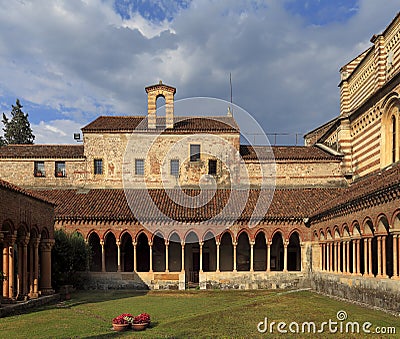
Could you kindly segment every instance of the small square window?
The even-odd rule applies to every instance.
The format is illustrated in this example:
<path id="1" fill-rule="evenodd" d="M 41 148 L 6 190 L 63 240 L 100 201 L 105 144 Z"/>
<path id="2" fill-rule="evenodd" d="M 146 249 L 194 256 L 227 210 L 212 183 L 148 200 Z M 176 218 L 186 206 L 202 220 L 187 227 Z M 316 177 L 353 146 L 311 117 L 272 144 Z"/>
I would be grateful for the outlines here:
<path id="1" fill-rule="evenodd" d="M 216 175 L 217 173 L 217 160 L 209 160 L 208 163 L 208 174 L 211 175 Z"/>
<path id="2" fill-rule="evenodd" d="M 58 161 L 56 162 L 55 163 L 55 176 L 58 177 L 66 177 L 66 166 L 64 161 Z"/>
<path id="3" fill-rule="evenodd" d="M 135 159 L 135 175 L 144 175 L 144 159 Z"/>
<path id="4" fill-rule="evenodd" d="M 94 159 L 94 174 L 103 174 L 103 163 L 102 159 Z"/>
<path id="5" fill-rule="evenodd" d="M 200 145 L 198 144 L 191 144 L 190 147 L 190 160 L 191 162 L 195 162 L 200 160 Z"/>
<path id="6" fill-rule="evenodd" d="M 34 176 L 37 177 L 45 177 L 45 171 L 44 162 L 42 161 L 35 161 L 34 164 Z"/>
<path id="7" fill-rule="evenodd" d="M 176 177 L 180 176 L 179 175 L 179 159 L 172 159 L 170 162 L 170 174 Z"/>

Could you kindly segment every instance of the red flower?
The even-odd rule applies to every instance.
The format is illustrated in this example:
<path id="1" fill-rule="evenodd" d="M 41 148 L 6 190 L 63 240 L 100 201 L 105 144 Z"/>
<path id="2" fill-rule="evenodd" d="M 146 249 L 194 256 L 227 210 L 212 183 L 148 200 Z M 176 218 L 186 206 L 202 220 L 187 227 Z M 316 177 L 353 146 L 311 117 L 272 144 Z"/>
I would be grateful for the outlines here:
<path id="1" fill-rule="evenodd" d="M 150 323 L 150 315 L 146 313 L 143 313 L 139 315 L 135 317 L 134 316 L 134 320 L 133 322 L 137 324 L 146 323 Z"/>

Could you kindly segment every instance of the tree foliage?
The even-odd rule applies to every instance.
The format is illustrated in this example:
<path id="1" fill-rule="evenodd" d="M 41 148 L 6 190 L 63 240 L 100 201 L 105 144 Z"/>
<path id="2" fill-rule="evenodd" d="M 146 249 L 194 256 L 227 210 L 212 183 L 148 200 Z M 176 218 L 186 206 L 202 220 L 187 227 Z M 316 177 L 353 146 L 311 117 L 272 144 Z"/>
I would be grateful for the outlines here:
<path id="1" fill-rule="evenodd" d="M 91 251 L 90 246 L 86 243 L 81 235 L 77 232 L 71 233 L 67 233 L 62 230 L 56 230 L 54 235 L 55 239 L 55 244 L 52 250 L 52 286 L 57 289 L 64 284 L 73 285 L 78 288 L 81 282 L 76 272 L 85 271 L 88 269 L 91 256 Z"/>
<path id="2" fill-rule="evenodd" d="M 19 99 L 16 99 L 16 104 L 12 106 L 11 117 L 10 121 L 3 112 L 3 117 L 2 121 L 4 125 L 3 132 L 4 130 L 4 140 L 2 137 L 0 140 L 0 145 L 5 144 L 33 144 L 35 137 L 33 134 L 28 118 L 28 114 L 26 114 L 22 111 L 22 107 L 23 107 L 20 103 Z"/>

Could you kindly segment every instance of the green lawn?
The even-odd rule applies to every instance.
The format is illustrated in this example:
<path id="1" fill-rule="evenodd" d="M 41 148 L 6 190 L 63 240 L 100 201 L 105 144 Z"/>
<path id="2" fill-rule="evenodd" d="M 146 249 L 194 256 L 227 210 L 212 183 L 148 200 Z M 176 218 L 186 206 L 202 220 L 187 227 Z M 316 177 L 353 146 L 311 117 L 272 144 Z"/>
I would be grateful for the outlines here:
<path id="1" fill-rule="evenodd" d="M 400 337 L 400 318 L 388 314 L 332 299 L 307 291 L 288 293 L 277 290 L 239 291 L 201 291 L 159 291 L 137 292 L 128 291 L 88 292 L 78 292 L 73 294 L 71 300 L 67 302 L 42 308 L 30 313 L 0 319 L 0 338 L 110 338 L 116 337 L 127 338 L 248 338 L 273 338 L 277 337 L 286 338 L 300 337 L 306 338 L 371 338 Z M 378 327 L 396 327 L 397 335 L 358 334 L 342 333 L 331 334 L 326 325 L 324 333 L 295 334 L 289 332 L 289 323 L 297 322 L 301 331 L 302 322 L 314 322 L 319 330 L 323 321 L 338 321 L 336 315 L 339 310 L 347 311 L 348 319 L 342 322 L 344 332 L 346 322 L 373 323 L 369 330 L 373 331 Z M 116 333 L 112 330 L 111 322 L 112 318 L 122 313 L 138 314 L 147 311 L 152 317 L 152 326 L 145 331 Z M 269 327 L 272 322 L 286 322 L 288 333 L 280 335 L 275 324 L 272 332 L 259 333 L 256 326 L 267 317 Z M 296 330 L 296 324 L 292 324 L 291 330 Z"/>

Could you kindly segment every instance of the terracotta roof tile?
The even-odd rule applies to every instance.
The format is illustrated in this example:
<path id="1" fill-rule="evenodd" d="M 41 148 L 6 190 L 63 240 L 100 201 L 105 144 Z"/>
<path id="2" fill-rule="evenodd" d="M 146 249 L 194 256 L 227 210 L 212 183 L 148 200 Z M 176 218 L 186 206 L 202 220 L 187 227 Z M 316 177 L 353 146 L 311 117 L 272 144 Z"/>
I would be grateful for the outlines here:
<path id="1" fill-rule="evenodd" d="M 221 117 L 174 117 L 174 129 L 165 129 L 165 133 L 214 132 L 220 132 L 237 133 L 240 129 L 233 118 L 220 116 Z M 101 116 L 81 129 L 84 132 L 99 133 L 108 131 L 109 132 L 131 132 L 135 130 L 139 130 L 143 131 L 147 130 L 147 117 L 143 116 Z M 161 127 L 157 130 L 163 131 L 165 124 L 165 117 L 157 117 L 156 125 Z"/>
<path id="2" fill-rule="evenodd" d="M 33 159 L 42 158 L 58 158 L 62 159 L 77 158 L 84 158 L 84 150 L 83 145 L 34 145 L 18 144 L 9 145 L 0 147 L 0 158 L 29 158 Z"/>
<path id="3" fill-rule="evenodd" d="M 271 150 L 272 150 L 275 160 L 331 160 L 340 159 L 340 157 L 335 156 L 328 153 L 317 147 L 313 146 L 273 146 L 269 147 L 265 146 L 260 146 L 240 145 L 240 153 L 244 160 L 256 160 L 260 157 L 260 160 L 268 160 L 272 159 L 272 155 Z"/>
<path id="4" fill-rule="evenodd" d="M 54 205 L 53 201 L 45 198 L 41 193 L 42 192 L 26 190 L 19 187 L 15 185 L 1 179 L 0 180 L 0 188 L 2 188 L 11 191 L 30 197 L 44 202 L 50 204 Z"/>
<path id="5" fill-rule="evenodd" d="M 190 206 L 189 197 L 200 192 L 195 190 L 184 191 L 189 195 L 179 195 L 177 191 L 166 191 L 161 189 L 143 190 L 131 190 L 128 195 L 133 202 L 137 201 L 140 207 L 135 212 L 139 214 L 134 216 L 128 205 L 124 190 L 120 189 L 92 189 L 85 193 L 80 193 L 76 190 L 46 190 L 37 192 L 48 199 L 52 199 L 57 205 L 55 214 L 57 219 L 89 220 L 128 220 L 135 221 L 137 216 L 140 220 L 160 220 L 159 216 L 147 204 L 143 204 L 145 195 L 149 194 L 154 203 L 160 211 L 171 219 L 179 221 L 202 221 L 214 218 L 218 219 L 218 215 L 227 205 L 230 198 L 232 202 L 224 213 L 226 219 L 232 218 L 242 220 L 249 220 L 254 210 L 260 191 L 251 189 L 247 198 L 247 192 L 224 190 L 217 190 L 214 196 L 212 191 L 203 191 L 208 203 L 198 208 L 182 207 Z M 308 216 L 311 207 L 320 206 L 324 201 L 333 199 L 342 189 L 305 188 L 307 189 L 279 189 L 275 191 L 271 205 L 264 217 L 266 219 L 300 219 Z M 261 196 L 260 204 L 265 204 L 269 202 L 267 196 Z M 178 203 L 172 201 L 171 196 L 177 199 Z"/>

